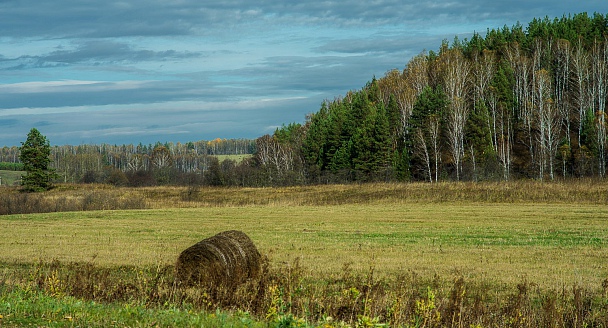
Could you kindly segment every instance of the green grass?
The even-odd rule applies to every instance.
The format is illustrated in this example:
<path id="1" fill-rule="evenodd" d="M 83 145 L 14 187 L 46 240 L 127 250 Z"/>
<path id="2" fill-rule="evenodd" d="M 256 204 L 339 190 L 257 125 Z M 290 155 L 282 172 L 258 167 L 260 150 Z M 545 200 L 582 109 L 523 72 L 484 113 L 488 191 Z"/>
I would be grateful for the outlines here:
<path id="1" fill-rule="evenodd" d="M 20 182 L 21 176 L 26 173 L 22 171 L 16 171 L 0 170 L 0 176 L 2 181 L 2 185 L 5 186 L 12 186 L 16 183 L 15 182 Z"/>
<path id="2" fill-rule="evenodd" d="M 22 289 L 4 290 L 0 289 L 0 327 L 20 327 L 25 326 L 48 327 L 266 327 L 266 325 L 255 321 L 246 313 L 239 313 L 235 316 L 224 312 L 209 313 L 204 311 L 180 308 L 171 306 L 160 308 L 149 308 L 142 304 L 125 303 L 121 304 L 105 304 L 92 301 L 85 301 L 67 296 L 51 296 L 42 292 Z"/>

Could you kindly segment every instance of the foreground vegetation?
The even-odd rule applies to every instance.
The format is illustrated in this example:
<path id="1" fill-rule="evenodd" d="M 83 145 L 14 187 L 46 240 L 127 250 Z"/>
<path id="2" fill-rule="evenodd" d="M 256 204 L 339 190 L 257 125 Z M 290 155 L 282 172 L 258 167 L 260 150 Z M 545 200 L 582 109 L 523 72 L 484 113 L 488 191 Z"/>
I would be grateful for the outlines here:
<path id="1" fill-rule="evenodd" d="M 606 327 L 608 323 L 608 234 L 605 223 L 608 214 L 605 183 L 540 184 L 532 181 L 506 184 L 383 184 L 261 189 L 207 189 L 171 188 L 126 189 L 100 186 L 90 187 L 63 186 L 39 197 L 77 199 L 87 194 L 113 196 L 107 203 L 132 196 L 151 209 L 19 214 L 0 216 L 0 324 L 8 326 L 35 325 L 64 326 L 168 326 L 172 321 L 184 326 L 337 326 L 472 327 Z M 262 277 L 231 291 L 213 287 L 181 288 L 174 283 L 173 264 L 181 250 L 204 238 L 229 228 L 246 231 L 267 259 Z M 27 195 L 9 191 L 8 195 Z"/>
<path id="2" fill-rule="evenodd" d="M 354 273 L 348 268 L 324 275 L 312 275 L 297 264 L 285 265 L 279 269 L 266 271 L 260 280 L 253 281 L 234 290 L 226 290 L 219 288 L 179 288 L 174 285 L 171 267 L 142 267 L 124 266 L 107 268 L 95 266 L 89 263 L 64 263 L 52 262 L 27 265 L 21 264 L 17 270 L 26 270 L 30 274 L 7 273 L 19 265 L 6 265 L 0 281 L 0 323 L 4 326 L 125 326 L 134 327 L 155 326 L 252 327 L 535 327 L 605 327 L 608 322 L 608 284 L 605 280 L 600 286 L 576 285 L 547 289 L 523 279 L 514 285 L 502 285 L 490 281 L 469 279 L 458 275 L 425 277 L 409 271 L 393 278 L 377 278 L 372 267 L 366 274 Z"/>

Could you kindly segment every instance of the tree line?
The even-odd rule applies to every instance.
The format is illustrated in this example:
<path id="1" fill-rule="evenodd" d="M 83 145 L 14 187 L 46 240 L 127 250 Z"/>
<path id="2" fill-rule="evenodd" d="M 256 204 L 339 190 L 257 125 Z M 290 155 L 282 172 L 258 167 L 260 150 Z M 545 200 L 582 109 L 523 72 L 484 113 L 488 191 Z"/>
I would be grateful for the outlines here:
<path id="1" fill-rule="evenodd" d="M 141 144 L 115 145 L 104 144 L 98 145 L 81 145 L 75 146 L 69 145 L 49 147 L 50 151 L 49 157 L 51 161 L 49 166 L 57 175 L 57 182 L 70 183 L 109 183 L 117 185 L 147 186 L 151 185 L 201 183 L 203 176 L 214 164 L 218 155 L 237 155 L 252 154 L 255 150 L 255 140 L 243 139 L 215 139 L 208 141 L 204 140 L 184 143 L 160 143 L 145 145 Z M 0 147 L 0 169 L 12 170 L 23 169 L 20 157 L 23 147 Z"/>
<path id="2" fill-rule="evenodd" d="M 105 182 L 119 185 L 192 184 L 254 186 L 382 181 L 509 180 L 522 178 L 544 180 L 589 177 L 604 178 L 606 174 L 608 131 L 608 15 L 583 13 L 552 19 L 535 19 L 525 28 L 522 24 L 490 30 L 483 36 L 475 32 L 471 39 L 443 41 L 438 51 L 423 52 L 409 61 L 403 70 L 390 70 L 381 78 L 374 78 L 363 87 L 322 103 L 319 110 L 306 116 L 304 124 L 291 123 L 255 140 L 219 140 L 172 144 L 110 146 L 106 145 L 56 146 L 51 151 L 52 166 L 64 182 Z M 18 147 L 0 149 L 0 162 L 18 162 Z M 243 161 L 217 160 L 218 154 L 254 154 Z"/>

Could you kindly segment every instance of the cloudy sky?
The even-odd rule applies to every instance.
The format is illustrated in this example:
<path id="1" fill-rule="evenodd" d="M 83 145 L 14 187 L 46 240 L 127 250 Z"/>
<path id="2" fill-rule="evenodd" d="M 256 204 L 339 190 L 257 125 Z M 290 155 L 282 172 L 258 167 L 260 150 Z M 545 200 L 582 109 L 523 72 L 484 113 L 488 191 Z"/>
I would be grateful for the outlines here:
<path id="1" fill-rule="evenodd" d="M 487 29 L 513 25 L 520 21 L 524 26 L 534 17 L 560 17 L 564 14 L 586 12 L 608 13 L 608 0 L 556 0 L 444 0 L 424 1 L 400 0 L 292 1 L 266 0 L 258 1 L 144 0 L 102 1 L 80 0 L 0 0 L 0 146 L 19 146 L 32 127 L 36 127 L 55 145 L 73 144 L 182 142 L 220 138 L 256 138 L 290 122 L 304 123 L 306 113 L 317 112 L 322 101 L 362 87 L 374 76 L 381 77 L 390 69 L 402 69 L 411 57 L 425 50 L 437 50 L 443 39 L 467 38 L 475 31 L 483 34 Z"/>

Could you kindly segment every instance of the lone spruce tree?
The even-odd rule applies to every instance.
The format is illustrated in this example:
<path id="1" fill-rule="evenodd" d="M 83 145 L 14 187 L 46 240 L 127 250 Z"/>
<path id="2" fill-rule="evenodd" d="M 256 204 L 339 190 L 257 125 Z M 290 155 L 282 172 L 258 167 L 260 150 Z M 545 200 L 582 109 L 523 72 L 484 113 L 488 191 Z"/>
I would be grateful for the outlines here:
<path id="1" fill-rule="evenodd" d="M 26 175 L 22 177 L 22 186 L 26 192 L 38 192 L 48 190 L 52 188 L 52 181 L 56 175 L 53 169 L 48 168 L 50 161 L 50 144 L 46 137 L 41 134 L 36 128 L 32 128 L 28 134 L 27 139 L 20 148 L 20 154 L 19 158 L 23 165 Z"/>

